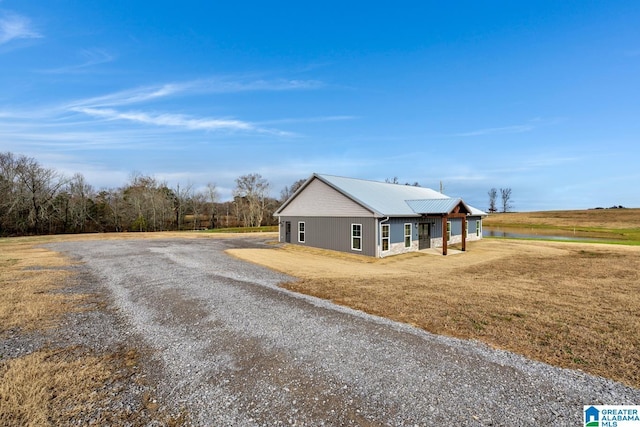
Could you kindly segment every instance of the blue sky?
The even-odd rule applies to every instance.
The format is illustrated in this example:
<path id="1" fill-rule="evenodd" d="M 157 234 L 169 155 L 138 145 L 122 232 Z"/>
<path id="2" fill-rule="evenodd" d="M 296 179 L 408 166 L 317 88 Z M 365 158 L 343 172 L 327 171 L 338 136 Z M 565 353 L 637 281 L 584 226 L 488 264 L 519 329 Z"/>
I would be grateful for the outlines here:
<path id="1" fill-rule="evenodd" d="M 487 191 L 492 187 L 512 187 L 514 210 L 574 209 L 616 205 L 640 208 L 640 1 L 520 1 L 406 2 L 204 2 L 62 1 L 0 0 L 0 150 L 27 155 L 69 176 L 80 171 L 95 188 L 124 186 L 133 171 L 154 176 L 172 186 L 191 184 L 196 188 L 216 182 L 223 200 L 229 198 L 237 176 L 258 172 L 271 183 L 273 197 L 285 186 L 314 172 L 377 180 L 394 177 L 437 189 L 442 180 L 447 194 L 461 197 L 478 208 L 487 209 Z"/>

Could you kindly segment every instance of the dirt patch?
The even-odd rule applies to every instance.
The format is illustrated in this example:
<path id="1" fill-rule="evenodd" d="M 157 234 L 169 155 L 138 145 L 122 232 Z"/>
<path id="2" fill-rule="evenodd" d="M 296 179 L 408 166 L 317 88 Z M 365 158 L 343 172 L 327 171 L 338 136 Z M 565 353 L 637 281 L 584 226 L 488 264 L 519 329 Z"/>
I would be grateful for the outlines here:
<path id="1" fill-rule="evenodd" d="M 366 258 L 290 245 L 282 249 L 249 249 L 228 251 L 236 256 L 300 278 L 297 282 L 286 284 L 286 288 L 320 297 L 360 310 L 410 324 L 434 333 L 476 340 L 558 366 L 577 369 L 616 380 L 640 389 L 640 337 L 636 334 L 640 327 L 640 247 L 589 244 L 485 240 L 470 244 L 468 253 L 451 257 L 433 256 L 417 253 L 383 259 Z"/>

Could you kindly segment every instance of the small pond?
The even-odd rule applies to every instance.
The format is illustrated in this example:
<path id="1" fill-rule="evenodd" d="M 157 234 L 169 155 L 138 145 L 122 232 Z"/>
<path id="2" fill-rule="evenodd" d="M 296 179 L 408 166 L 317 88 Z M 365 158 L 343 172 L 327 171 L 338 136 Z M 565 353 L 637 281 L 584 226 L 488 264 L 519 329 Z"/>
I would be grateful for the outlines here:
<path id="1" fill-rule="evenodd" d="M 559 230 L 542 230 L 530 228 L 505 228 L 484 226 L 482 230 L 483 237 L 521 238 L 534 239 L 568 240 L 579 241 L 588 241 L 606 240 L 606 239 L 595 237 L 590 233 L 586 232 L 575 231 L 575 232 Z"/>

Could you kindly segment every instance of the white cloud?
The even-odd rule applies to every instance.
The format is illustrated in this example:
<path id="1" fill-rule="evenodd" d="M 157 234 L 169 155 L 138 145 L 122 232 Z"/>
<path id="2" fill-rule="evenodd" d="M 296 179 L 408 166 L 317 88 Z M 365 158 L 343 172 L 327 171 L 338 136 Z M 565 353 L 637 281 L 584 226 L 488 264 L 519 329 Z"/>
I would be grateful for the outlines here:
<path id="1" fill-rule="evenodd" d="M 252 125 L 248 123 L 236 120 L 210 119 L 197 119 L 189 118 L 185 115 L 173 114 L 163 114 L 153 115 L 141 112 L 119 112 L 113 109 L 81 108 L 75 108 L 74 111 L 80 112 L 91 116 L 104 118 L 110 120 L 125 120 L 148 124 L 163 126 L 173 126 L 182 127 L 193 130 L 198 129 L 214 130 L 218 129 L 237 130 L 249 130 L 254 129 Z"/>
<path id="2" fill-rule="evenodd" d="M 80 55 L 84 61 L 79 64 L 50 69 L 40 70 L 41 73 L 56 74 L 73 73 L 84 72 L 89 68 L 98 65 L 111 62 L 115 59 L 115 56 L 102 49 L 93 48 L 91 49 L 84 49 L 80 51 Z"/>
<path id="3" fill-rule="evenodd" d="M 532 125 L 515 125 L 513 126 L 500 127 L 492 128 L 486 128 L 472 131 L 453 134 L 452 136 L 468 137 L 471 136 L 479 136 L 501 134 L 522 133 L 532 131 L 535 127 Z"/>
<path id="4" fill-rule="evenodd" d="M 0 45 L 16 39 L 40 38 L 42 36 L 36 31 L 31 26 L 30 20 L 28 18 L 12 13 L 4 13 L 0 18 Z"/>
<path id="5" fill-rule="evenodd" d="M 261 121 L 260 124 L 279 124 L 302 123 L 315 123 L 335 121 L 343 121 L 354 120 L 359 118 L 358 116 L 340 115 L 335 116 L 310 117 L 306 118 L 289 118 L 265 121 Z"/>
<path id="6" fill-rule="evenodd" d="M 244 81 L 240 79 L 213 78 L 200 81 L 202 89 L 214 92 L 233 92 L 256 91 L 272 91 L 295 90 L 317 89 L 324 86 L 323 82 L 315 80 L 280 79 L 272 80 L 268 80 L 260 79 Z"/>
<path id="7" fill-rule="evenodd" d="M 183 83 L 181 84 L 167 84 L 155 86 L 138 88 L 134 89 L 117 92 L 111 94 L 80 100 L 74 101 L 67 106 L 71 109 L 78 107 L 103 107 L 127 105 L 158 99 L 180 93 L 185 91 L 190 85 L 189 83 Z"/>
<path id="8" fill-rule="evenodd" d="M 121 112 L 111 109 L 85 108 L 74 108 L 73 111 L 80 112 L 94 117 L 98 117 L 110 120 L 123 120 L 146 124 L 161 126 L 178 127 L 190 130 L 225 131 L 247 131 L 277 134 L 282 136 L 293 135 L 286 132 L 256 127 L 254 124 L 240 120 L 228 119 L 202 118 L 192 118 L 188 116 L 180 114 L 150 114 L 143 112 Z"/>
<path id="9" fill-rule="evenodd" d="M 142 103 L 172 96 L 185 95 L 200 95 L 212 93 L 227 93 L 253 91 L 277 91 L 292 90 L 315 89 L 323 86 L 322 82 L 311 80 L 294 80 L 288 79 L 266 80 L 248 80 L 224 78 L 212 78 L 208 79 L 198 79 L 190 81 L 170 83 L 136 88 L 117 92 L 97 97 L 78 100 L 69 104 L 70 107 L 112 107 L 137 103 Z"/>

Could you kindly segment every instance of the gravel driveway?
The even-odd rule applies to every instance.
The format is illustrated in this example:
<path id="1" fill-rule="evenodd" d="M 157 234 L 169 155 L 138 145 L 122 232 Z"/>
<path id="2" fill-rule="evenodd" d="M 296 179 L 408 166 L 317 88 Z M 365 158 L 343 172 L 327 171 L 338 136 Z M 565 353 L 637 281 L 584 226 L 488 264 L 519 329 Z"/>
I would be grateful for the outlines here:
<path id="1" fill-rule="evenodd" d="M 280 289 L 277 284 L 293 278 L 232 258 L 224 253 L 225 248 L 264 245 L 265 241 L 255 238 L 214 239 L 93 241 L 61 243 L 47 246 L 81 260 L 83 277 L 91 278 L 93 291 L 107 295 L 120 319 L 117 335 L 129 337 L 130 344 L 144 348 L 142 366 L 163 408 L 175 413 L 185 409 L 193 424 L 217 426 L 292 425 L 521 425 L 581 425 L 583 404 L 639 404 L 640 391 L 607 380 L 538 363 L 507 352 L 493 350 L 478 343 L 437 336 L 400 324 Z"/>

